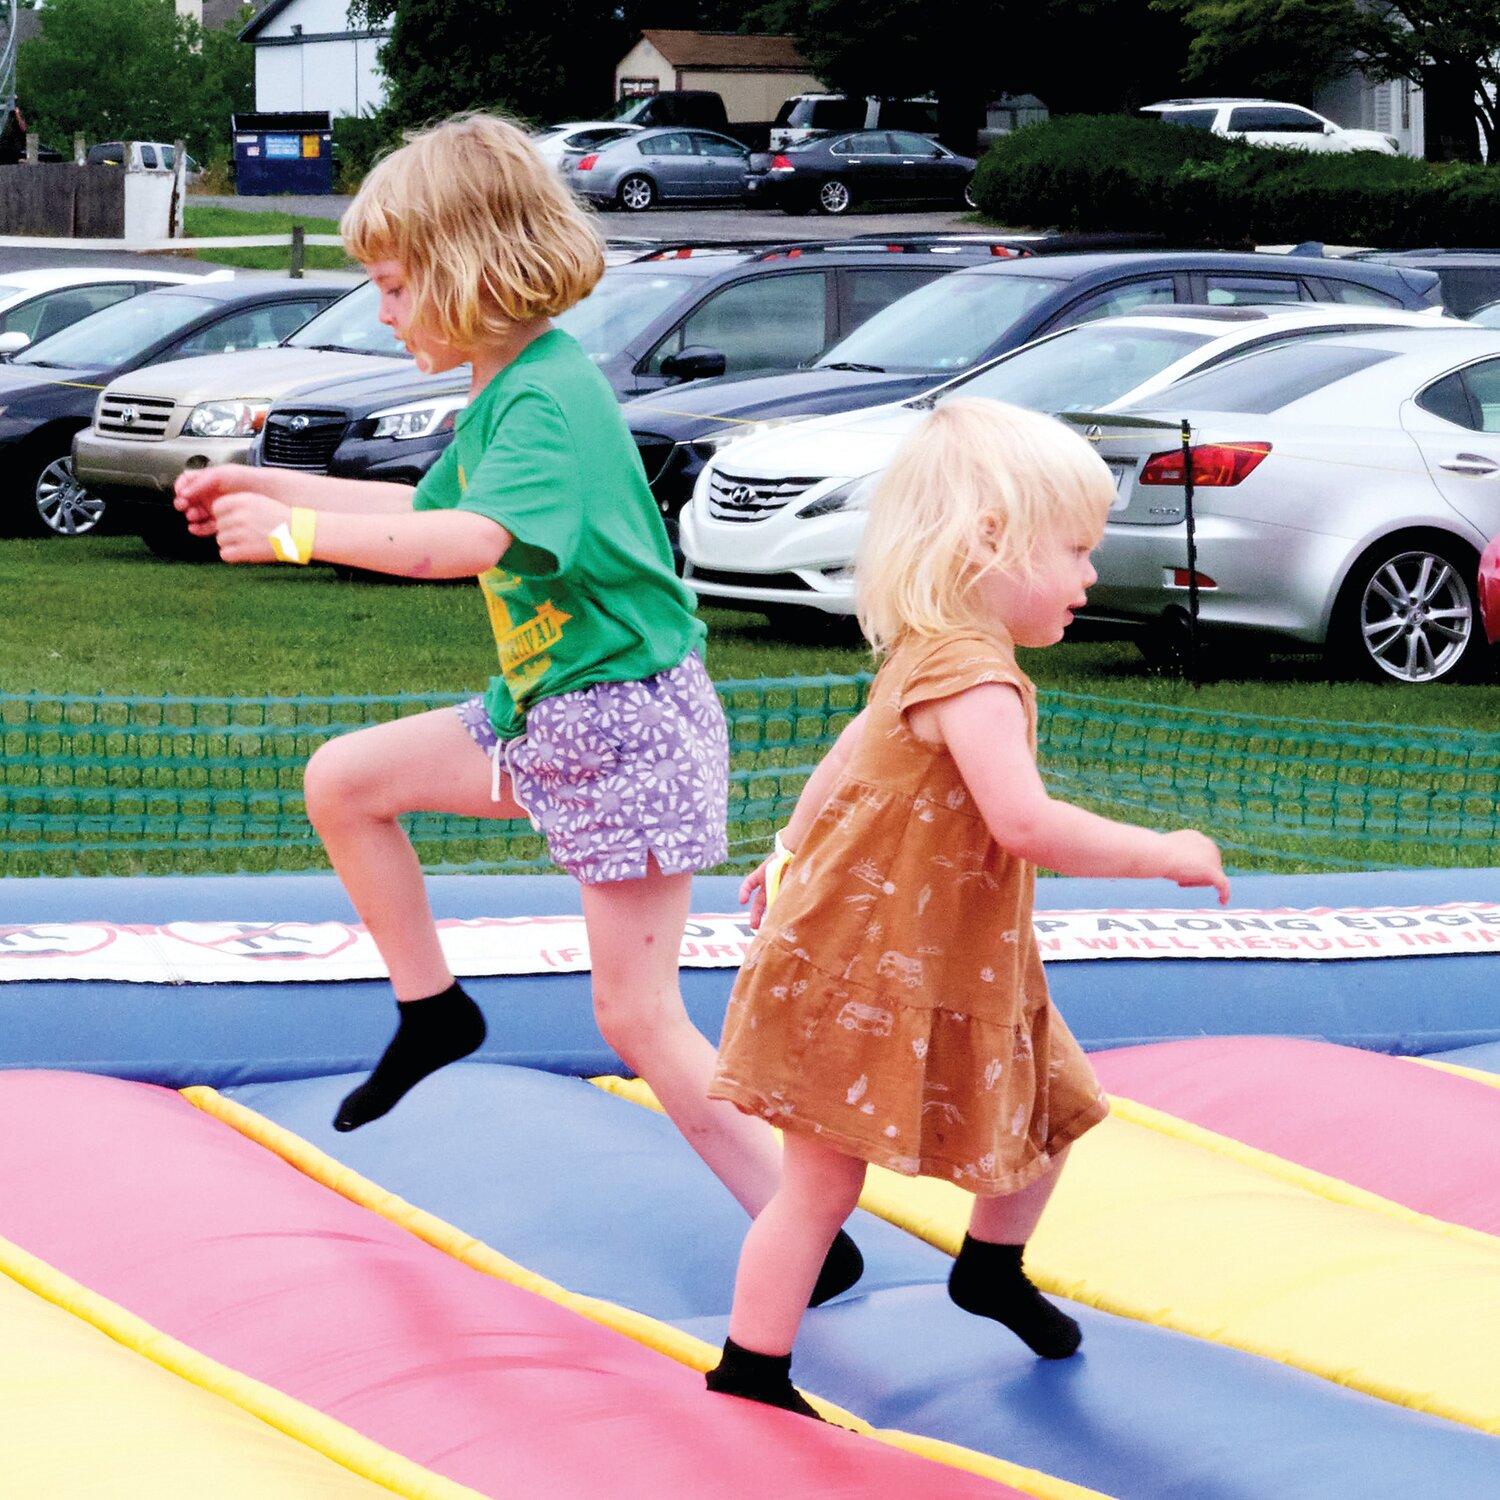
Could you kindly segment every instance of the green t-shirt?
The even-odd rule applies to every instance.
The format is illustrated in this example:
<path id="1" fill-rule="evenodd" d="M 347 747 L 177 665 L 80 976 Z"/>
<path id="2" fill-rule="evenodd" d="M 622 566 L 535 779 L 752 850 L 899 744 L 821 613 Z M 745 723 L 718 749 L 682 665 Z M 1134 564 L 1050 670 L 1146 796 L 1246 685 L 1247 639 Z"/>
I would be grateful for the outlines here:
<path id="1" fill-rule="evenodd" d="M 458 415 L 454 441 L 416 488 L 415 509 L 464 509 L 496 520 L 514 537 L 499 565 L 480 576 L 502 668 L 485 693 L 486 709 L 502 740 L 521 735 L 530 703 L 602 682 L 634 681 L 674 667 L 703 642 L 707 630 L 694 614 L 695 599 L 674 573 L 669 542 L 632 437 L 609 385 L 570 336 L 555 328 L 536 339 Z"/>

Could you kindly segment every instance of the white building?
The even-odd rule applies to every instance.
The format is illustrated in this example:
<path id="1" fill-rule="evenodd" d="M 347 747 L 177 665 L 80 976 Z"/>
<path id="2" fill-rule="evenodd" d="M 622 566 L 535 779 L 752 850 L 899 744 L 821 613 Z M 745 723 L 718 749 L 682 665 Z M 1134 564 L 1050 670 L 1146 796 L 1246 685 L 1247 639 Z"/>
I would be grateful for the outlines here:
<path id="1" fill-rule="evenodd" d="M 265 113 L 289 111 L 327 111 L 331 116 L 359 115 L 382 106 L 386 96 L 386 80 L 376 61 L 378 50 L 391 34 L 385 29 L 356 29 L 351 26 L 346 0 L 271 0 L 240 34 L 241 40 L 255 46 L 256 111 Z"/>
<path id="2" fill-rule="evenodd" d="M 1422 90 L 1408 79 L 1372 80 L 1359 73 L 1352 73 L 1326 86 L 1313 97 L 1312 107 L 1344 127 L 1375 130 L 1398 139 L 1402 154 L 1422 158 L 1426 149 Z"/>

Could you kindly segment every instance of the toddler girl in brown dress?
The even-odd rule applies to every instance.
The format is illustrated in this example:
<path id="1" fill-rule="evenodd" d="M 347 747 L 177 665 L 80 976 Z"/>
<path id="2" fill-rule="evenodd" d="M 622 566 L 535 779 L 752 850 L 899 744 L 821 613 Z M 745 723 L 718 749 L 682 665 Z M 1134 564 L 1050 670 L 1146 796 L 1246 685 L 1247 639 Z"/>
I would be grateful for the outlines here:
<path id="1" fill-rule="evenodd" d="M 976 1195 L 968 1233 L 949 1280 L 953 1301 L 1010 1328 L 1043 1358 L 1071 1356 L 1081 1341 L 1077 1324 L 1039 1294 L 1022 1271 L 1022 1254 L 1073 1142 L 1109 1109 L 1085 1057 L 1050 1001 L 1031 921 L 1036 866 L 1078 875 L 1158 876 L 1229 893 L 1216 845 L 1192 829 L 1163 834 L 1113 821 L 1050 798 L 1036 769 L 1036 697 L 1014 651 L 1058 642 L 1096 577 L 1089 556 L 1101 538 L 1114 489 L 1106 467 L 1082 439 L 1052 419 L 984 400 L 946 401 L 905 444 L 875 492 L 859 565 L 860 623 L 883 661 L 865 707 L 810 778 L 779 844 L 793 853 L 767 916 L 768 859 L 741 889 L 759 931 L 732 995 L 710 1094 L 780 1127 L 785 1139 L 781 1186 L 751 1227 L 740 1262 L 728 1342 L 709 1388 L 816 1415 L 790 1383 L 790 1352 L 811 1289 L 832 1240 L 858 1201 L 868 1163 L 951 1181 Z"/>

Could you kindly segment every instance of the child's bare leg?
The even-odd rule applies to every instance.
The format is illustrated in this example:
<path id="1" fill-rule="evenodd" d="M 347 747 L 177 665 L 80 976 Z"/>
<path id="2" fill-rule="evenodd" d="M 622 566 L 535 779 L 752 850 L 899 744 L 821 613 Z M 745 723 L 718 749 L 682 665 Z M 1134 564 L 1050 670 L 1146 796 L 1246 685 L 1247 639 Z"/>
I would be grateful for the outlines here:
<path id="1" fill-rule="evenodd" d="M 728 1103 L 707 1097 L 716 1057 L 715 1048 L 690 1020 L 682 1002 L 679 978 L 680 944 L 690 905 L 691 875 L 663 875 L 652 858 L 644 879 L 582 886 L 582 894 L 592 962 L 595 1016 L 601 1032 L 625 1063 L 648 1084 L 683 1136 L 752 1217 L 760 1213 L 777 1189 L 781 1171 L 781 1154 L 770 1129 Z M 814 1305 L 836 1295 L 857 1282 L 864 1264 L 852 1240 L 841 1235 L 816 1286 Z"/>
<path id="2" fill-rule="evenodd" d="M 1064 1358 L 1076 1352 L 1082 1338 L 1078 1324 L 1043 1297 L 1026 1276 L 1021 1264 L 1024 1247 L 1036 1227 L 1054 1189 L 1067 1156 L 1065 1148 L 1045 1174 L 1021 1190 L 1008 1195 L 976 1198 L 968 1232 L 949 1278 L 949 1294 L 957 1305 L 977 1315 L 989 1317 L 1013 1330 L 1039 1357 Z"/>
<path id="3" fill-rule="evenodd" d="M 791 1352 L 804 1310 L 831 1243 L 858 1202 L 866 1172 L 866 1162 L 837 1151 L 812 1138 L 789 1132 L 785 1137 L 781 1182 L 773 1198 L 752 1224 L 741 1255 L 729 1333 L 720 1365 L 706 1377 L 710 1389 L 817 1416 L 789 1382 Z"/>
<path id="4" fill-rule="evenodd" d="M 522 815 L 505 786 L 502 803 L 491 802 L 491 765 L 452 709 L 442 709 L 382 724 L 325 743 L 312 757 L 303 782 L 307 811 L 352 902 L 387 964 L 401 1015 L 397 1034 L 369 1080 L 343 1102 L 334 1124 L 345 1131 L 385 1114 L 411 1086 L 438 1068 L 474 1051 L 484 1041 L 484 1022 L 477 1006 L 456 984 L 440 945 L 420 865 L 398 816 L 417 810 L 481 817 L 513 817 Z"/>

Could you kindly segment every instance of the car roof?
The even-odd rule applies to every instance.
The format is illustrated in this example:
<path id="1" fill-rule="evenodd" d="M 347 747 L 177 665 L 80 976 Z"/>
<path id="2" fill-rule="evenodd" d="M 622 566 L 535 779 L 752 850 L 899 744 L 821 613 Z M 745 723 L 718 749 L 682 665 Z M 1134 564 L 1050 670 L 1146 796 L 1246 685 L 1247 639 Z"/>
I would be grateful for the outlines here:
<path id="1" fill-rule="evenodd" d="M 1264 104 L 1284 107 L 1303 108 L 1307 107 L 1261 96 L 1195 96 L 1191 97 L 1176 97 L 1141 107 L 1146 110 L 1170 107 L 1204 105 L 1235 104 Z"/>
<path id="2" fill-rule="evenodd" d="M 1065 252 L 996 261 L 961 271 L 961 275 L 992 274 L 998 273 L 1070 280 L 1090 275 L 1135 270 L 1188 271 L 1200 268 L 1242 271 L 1278 271 L 1353 280 L 1376 280 L 1359 275 L 1360 270 L 1379 271 L 1379 263 L 1267 252 L 1122 250 L 1107 252 Z"/>
<path id="3" fill-rule="evenodd" d="M 1338 334 L 1318 341 L 1322 344 L 1340 347 L 1375 348 L 1389 350 L 1397 354 L 1427 354 L 1439 351 L 1461 361 L 1488 353 L 1500 354 L 1500 330 L 1467 325 L 1460 320 L 1435 320 L 1429 329 L 1375 329 Z"/>
<path id="4" fill-rule="evenodd" d="M 0 272 L 0 284 L 32 291 L 119 281 L 158 281 L 165 285 L 194 282 L 200 279 L 196 274 L 144 268 L 117 267 L 72 266 L 68 267 L 36 267 Z"/>
<path id="5" fill-rule="evenodd" d="M 1316 328 L 1327 324 L 1370 323 L 1375 333 L 1382 327 L 1396 327 L 1420 331 L 1435 327 L 1465 329 L 1462 320 L 1437 318 L 1431 313 L 1339 303 L 1272 304 L 1178 304 L 1073 325 L 1064 333 L 1079 329 L 1106 329 L 1119 326 L 1162 329 L 1189 328 L 1223 338 L 1237 332 L 1249 337 L 1266 330 L 1303 327 Z"/>
<path id="6" fill-rule="evenodd" d="M 188 283 L 172 284 L 142 295 L 152 296 L 162 292 L 190 295 L 203 300 L 230 304 L 279 293 L 289 299 L 307 291 L 332 292 L 341 295 L 352 289 L 351 283 L 343 280 L 327 280 L 318 278 L 294 279 L 289 277 L 269 275 L 221 281 L 197 278 Z"/>

